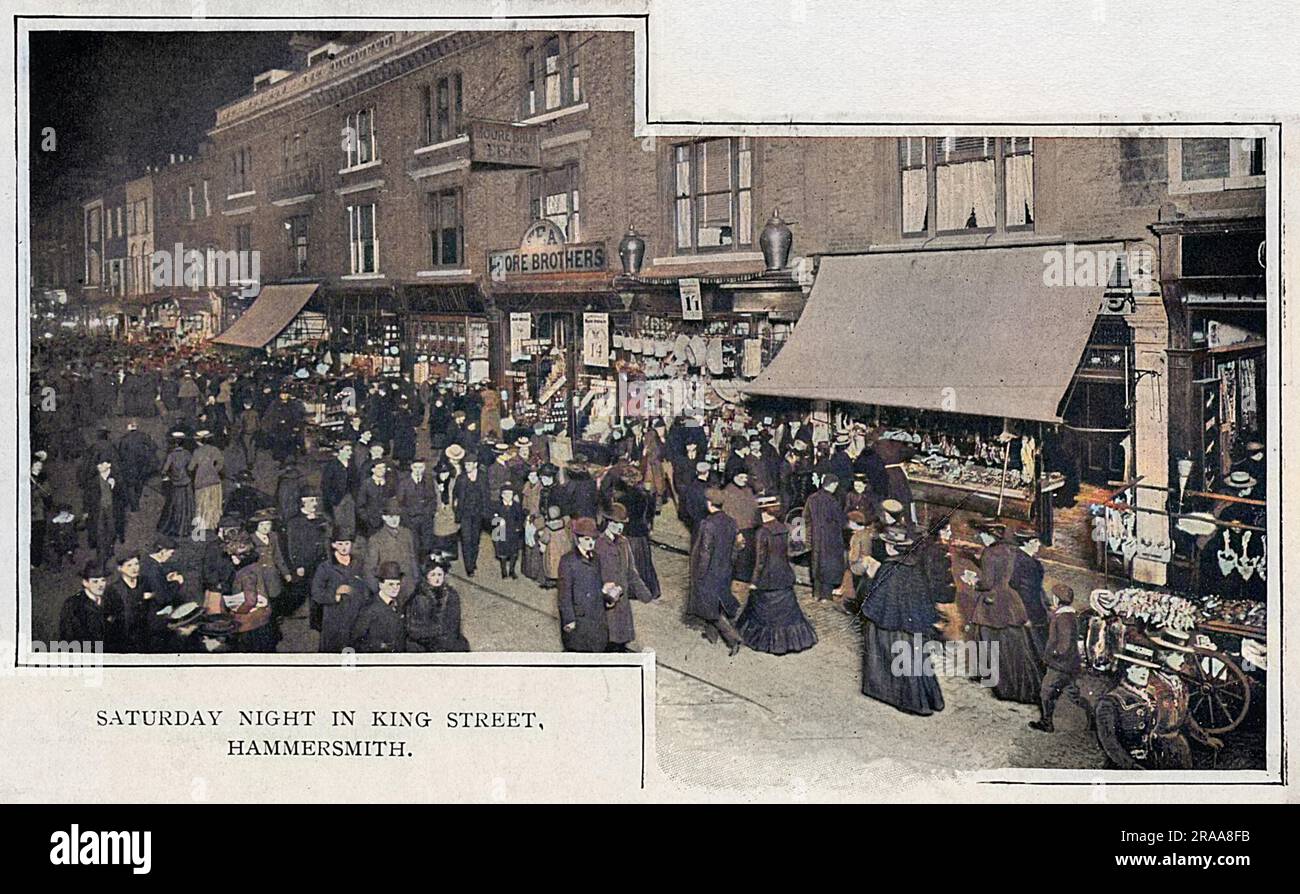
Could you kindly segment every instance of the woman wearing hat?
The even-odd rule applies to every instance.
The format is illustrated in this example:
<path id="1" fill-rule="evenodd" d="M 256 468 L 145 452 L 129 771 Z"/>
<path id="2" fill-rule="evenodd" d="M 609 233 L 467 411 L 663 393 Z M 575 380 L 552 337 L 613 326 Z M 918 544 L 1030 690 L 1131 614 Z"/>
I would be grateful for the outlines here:
<path id="1" fill-rule="evenodd" d="M 201 429 L 195 436 L 198 445 L 190 459 L 188 470 L 193 479 L 196 518 L 201 519 L 202 528 L 209 532 L 215 530 L 223 510 L 222 487 L 222 474 L 224 470 L 224 458 L 220 450 L 209 442 L 210 433 Z"/>
<path id="2" fill-rule="evenodd" d="M 256 555 L 256 567 L 261 578 L 262 588 L 271 604 L 273 612 L 278 616 L 282 615 L 285 608 L 280 599 L 284 589 L 284 584 L 292 581 L 293 577 L 287 561 L 279 533 L 274 530 L 277 514 L 274 509 L 267 508 L 255 512 L 248 521 L 247 526 L 253 550 Z"/>
<path id="3" fill-rule="evenodd" d="M 924 565 L 910 534 L 902 527 L 884 531 L 885 559 L 875 571 L 867 570 L 870 580 L 861 610 L 863 636 L 862 693 L 909 713 L 927 716 L 945 707 L 939 682 L 925 657 L 914 654 L 935 638 L 935 626 L 939 620 Z M 910 656 L 905 666 L 908 672 L 898 673 L 899 656 Z"/>
<path id="4" fill-rule="evenodd" d="M 740 536 L 734 559 L 733 579 L 747 582 L 753 579 L 755 556 L 755 535 L 761 523 L 761 517 L 754 493 L 749 484 L 748 472 L 742 465 L 732 473 L 730 482 L 723 490 L 723 509 L 736 523 Z"/>
<path id="5" fill-rule="evenodd" d="M 781 505 L 778 497 L 767 495 L 757 498 L 763 524 L 755 531 L 755 562 L 748 600 L 737 621 L 736 627 L 745 645 L 757 651 L 778 655 L 806 650 L 817 643 L 817 637 L 814 629 L 800 608 L 793 589 L 795 578 L 788 559 L 788 529 L 780 519 Z"/>
<path id="6" fill-rule="evenodd" d="M 449 561 L 455 559 L 458 554 L 458 539 L 460 527 L 456 519 L 454 504 L 455 468 L 444 460 L 434 469 L 433 535 L 432 552 L 449 556 Z"/>
<path id="7" fill-rule="evenodd" d="M 173 537 L 191 537 L 195 513 L 195 504 L 193 486 L 189 471 L 191 456 L 185 445 L 185 434 L 180 431 L 172 431 L 170 436 L 172 446 L 162 467 L 161 476 L 165 489 L 165 501 L 157 527 L 159 531 Z"/>
<path id="8" fill-rule="evenodd" d="M 424 575 L 416 591 L 408 602 L 405 609 L 406 637 L 406 650 L 410 652 L 470 652 L 470 646 L 461 630 L 461 599 L 457 591 L 447 583 L 449 561 L 445 556 L 437 555 L 426 566 Z"/>
<path id="9" fill-rule="evenodd" d="M 1009 544 L 994 544 L 987 547 L 982 555 L 975 603 L 969 623 L 981 648 L 989 649 L 989 661 L 996 660 L 996 670 L 988 682 L 997 698 L 1038 706 L 1042 673 L 1030 635 L 1030 620 L 1019 595 L 1010 585 L 1015 563 L 1014 551 Z"/>

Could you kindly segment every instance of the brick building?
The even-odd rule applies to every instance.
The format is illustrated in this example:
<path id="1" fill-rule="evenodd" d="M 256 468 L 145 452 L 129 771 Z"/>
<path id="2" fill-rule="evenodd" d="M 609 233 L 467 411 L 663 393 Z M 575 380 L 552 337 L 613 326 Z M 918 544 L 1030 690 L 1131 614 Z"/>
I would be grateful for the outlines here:
<path id="1" fill-rule="evenodd" d="M 219 341 L 258 349 L 308 318 L 327 323 L 332 345 L 351 355 L 373 355 L 379 368 L 493 384 L 505 391 L 505 411 L 570 431 L 594 401 L 620 392 L 619 374 L 658 366 L 657 349 L 678 336 L 701 336 L 725 345 L 715 375 L 754 380 L 755 365 L 791 378 L 770 363 L 784 344 L 835 344 L 846 356 L 885 355 L 869 338 L 904 338 L 873 323 L 872 302 L 917 301 L 917 312 L 953 318 L 949 353 L 956 357 L 996 320 L 979 310 L 1001 294 L 1049 312 L 1016 320 L 1029 339 L 1062 338 L 1044 271 L 1050 257 L 1076 258 L 1075 248 L 1109 252 L 1106 270 L 1094 273 L 1079 341 L 1059 344 L 1061 388 L 1029 420 L 1077 431 L 1080 475 L 1099 483 L 1141 479 L 1149 490 L 1135 499 L 1162 506 L 1190 457 L 1192 487 L 1210 488 L 1227 473 L 1252 435 L 1265 430 L 1263 271 L 1257 260 L 1264 227 L 1264 143 L 1256 137 L 1166 139 L 940 135 L 907 138 L 655 137 L 636 135 L 634 37 L 624 32 L 455 31 L 348 34 L 316 47 L 296 38 L 297 67 L 259 74 L 247 95 L 218 109 L 201 155 L 152 172 L 155 247 L 211 248 L 228 260 L 211 287 L 222 306 Z M 83 204 L 87 289 L 115 290 L 132 252 L 114 217 L 128 198 L 114 191 Z M 811 288 L 814 301 L 842 301 L 836 332 L 798 321 Z M 833 400 L 838 391 L 757 378 L 760 391 Z M 943 410 L 937 399 L 877 394 L 875 403 L 927 412 Z M 775 213 L 790 223 L 794 251 L 784 259 L 766 222 Z M 836 267 L 861 293 L 832 295 L 821 272 Z M 251 270 L 228 262 L 256 252 L 260 295 L 242 288 Z M 1165 576 L 1159 560 L 1137 559 L 1134 572 L 1150 580 Z M 1223 380 L 1228 362 L 1240 385 L 1215 397 L 1206 382 Z M 1238 404 L 1206 420 L 1204 408 L 1211 397 Z M 879 369 L 877 379 L 908 382 L 909 370 Z M 984 415 L 1014 417 L 1023 408 L 990 404 Z M 1146 520 L 1138 534 L 1159 541 L 1161 520 Z M 263 309 L 233 330 L 235 316 L 260 304 Z M 698 295 L 698 315 L 682 311 L 686 294 Z M 853 378 L 850 361 L 824 379 Z M 913 295 L 928 275 L 936 285 L 925 295 Z"/>

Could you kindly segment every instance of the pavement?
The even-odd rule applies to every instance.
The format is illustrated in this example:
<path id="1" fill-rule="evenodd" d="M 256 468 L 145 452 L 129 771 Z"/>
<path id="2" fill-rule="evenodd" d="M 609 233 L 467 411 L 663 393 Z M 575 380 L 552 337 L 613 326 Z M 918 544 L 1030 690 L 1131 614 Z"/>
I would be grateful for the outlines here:
<path id="1" fill-rule="evenodd" d="M 637 650 L 653 652 L 657 666 L 656 742 L 659 771 L 688 796 L 791 800 L 852 795 L 895 799 L 933 797 L 961 774 L 980 771 L 1005 776 L 1005 768 L 1101 769 L 1105 759 L 1080 710 L 1063 697 L 1057 709 L 1055 734 L 1043 734 L 1027 727 L 1038 715 L 1037 707 L 999 701 L 986 689 L 959 674 L 941 679 L 945 710 L 927 718 L 908 715 L 861 695 L 860 633 L 856 620 L 814 599 L 806 586 L 796 587 L 801 606 L 817 631 L 819 643 L 803 653 L 774 656 L 745 649 L 732 659 L 722 644 L 710 644 L 682 619 L 687 576 L 686 535 L 669 505 L 656 522 L 654 559 L 664 594 L 655 604 L 634 603 Z M 451 579 L 462 595 L 464 632 L 475 652 L 555 652 L 561 650 L 556 595 L 527 579 L 502 580 L 495 562 L 484 559 L 470 581 L 457 561 Z M 59 604 L 78 587 L 76 566 L 32 571 L 34 638 L 55 637 Z M 318 635 L 309 629 L 305 607 L 282 622 L 281 652 L 315 652 Z M 128 542 L 139 543 L 149 536 L 163 501 L 160 493 L 147 488 L 141 510 L 129 519 Z M 1047 585 L 1062 579 L 1084 594 L 1099 583 L 1096 574 L 1049 563 Z M 1255 747 L 1248 738 L 1246 746 L 1219 755 L 1219 768 L 1250 764 Z M 273 493 L 274 465 L 263 455 L 254 469 L 259 488 Z M 203 544 L 184 544 L 177 554 L 181 567 L 196 569 Z M 72 478 L 70 466 L 55 463 L 50 478 L 62 490 Z M 144 420 L 155 435 L 162 430 L 158 420 Z M 187 574 L 187 587 L 197 584 L 197 574 Z"/>

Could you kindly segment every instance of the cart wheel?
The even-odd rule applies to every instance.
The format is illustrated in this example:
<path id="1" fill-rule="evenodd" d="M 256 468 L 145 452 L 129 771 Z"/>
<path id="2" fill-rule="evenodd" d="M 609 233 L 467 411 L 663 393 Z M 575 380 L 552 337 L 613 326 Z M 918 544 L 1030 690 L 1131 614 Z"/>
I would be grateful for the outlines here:
<path id="1" fill-rule="evenodd" d="M 1206 733 L 1217 736 L 1232 731 L 1243 721 L 1250 707 L 1251 696 L 1249 679 L 1229 657 L 1215 651 L 1197 651 L 1195 661 L 1189 664 L 1186 675 L 1189 683 L 1189 712 Z"/>

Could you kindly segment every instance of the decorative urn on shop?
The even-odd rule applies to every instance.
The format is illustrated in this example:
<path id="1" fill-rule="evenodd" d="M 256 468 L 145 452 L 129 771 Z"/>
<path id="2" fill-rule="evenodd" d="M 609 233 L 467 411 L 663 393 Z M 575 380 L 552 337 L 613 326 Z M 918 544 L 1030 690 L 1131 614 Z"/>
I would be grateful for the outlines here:
<path id="1" fill-rule="evenodd" d="M 766 271 L 771 272 L 786 269 L 793 243 L 792 232 L 786 222 L 780 218 L 778 211 L 774 209 L 771 217 L 767 222 L 759 237 L 760 246 L 764 257 Z"/>
<path id="2" fill-rule="evenodd" d="M 623 273 L 629 276 L 635 276 L 639 274 L 643 262 L 646 246 L 645 240 L 636 232 L 634 227 L 630 226 L 619 244 L 618 253 L 621 261 Z"/>

